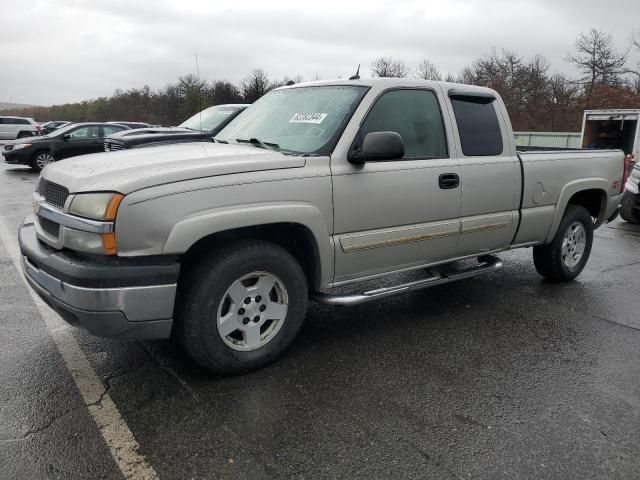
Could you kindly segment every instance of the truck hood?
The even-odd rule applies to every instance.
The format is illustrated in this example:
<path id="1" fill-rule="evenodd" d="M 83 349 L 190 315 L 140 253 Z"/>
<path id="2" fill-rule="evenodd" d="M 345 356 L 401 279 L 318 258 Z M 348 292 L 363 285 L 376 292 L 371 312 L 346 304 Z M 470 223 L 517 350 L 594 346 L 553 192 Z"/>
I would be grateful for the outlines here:
<path id="1" fill-rule="evenodd" d="M 168 183 L 221 175 L 288 168 L 299 168 L 305 166 L 305 157 L 290 156 L 248 145 L 230 145 L 198 142 L 94 154 L 75 157 L 49 165 L 42 171 L 42 177 L 52 182 L 65 186 L 71 193 L 97 191 L 115 191 L 125 194 L 141 189 Z"/>

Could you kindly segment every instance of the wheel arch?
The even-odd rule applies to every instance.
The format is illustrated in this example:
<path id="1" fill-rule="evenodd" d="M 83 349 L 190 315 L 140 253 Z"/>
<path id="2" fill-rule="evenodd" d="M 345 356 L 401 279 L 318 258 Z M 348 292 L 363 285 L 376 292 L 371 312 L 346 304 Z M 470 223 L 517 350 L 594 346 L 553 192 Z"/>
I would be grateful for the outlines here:
<path id="1" fill-rule="evenodd" d="M 306 204 L 247 206 L 231 209 L 223 209 L 196 215 L 178 222 L 172 229 L 163 248 L 164 254 L 179 254 L 187 267 L 206 251 L 224 242 L 232 242 L 238 239 L 255 239 L 267 241 L 279 245 L 293 255 L 302 267 L 308 280 L 310 288 L 316 290 L 327 284 L 333 276 L 333 250 L 325 222 L 317 208 Z"/>
<path id="2" fill-rule="evenodd" d="M 569 204 L 580 205 L 586 208 L 595 220 L 595 228 L 599 226 L 606 220 L 605 216 L 609 199 L 608 189 L 611 183 L 605 179 L 597 178 L 580 180 L 568 183 L 562 190 L 559 197 L 553 222 L 549 232 L 545 240 L 545 244 L 551 242 L 555 235 L 565 212 Z"/>

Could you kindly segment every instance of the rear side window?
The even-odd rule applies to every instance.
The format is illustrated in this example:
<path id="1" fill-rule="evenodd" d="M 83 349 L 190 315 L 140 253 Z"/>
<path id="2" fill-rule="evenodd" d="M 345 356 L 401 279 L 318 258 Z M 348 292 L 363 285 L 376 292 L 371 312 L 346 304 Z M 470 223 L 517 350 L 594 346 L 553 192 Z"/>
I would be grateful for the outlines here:
<path id="1" fill-rule="evenodd" d="M 493 156 L 502 154 L 503 150 L 502 134 L 494 103 L 484 98 L 462 97 L 453 97 L 451 100 L 460 137 L 463 154 L 467 156 Z"/>
<path id="2" fill-rule="evenodd" d="M 411 89 L 403 89 L 386 92 L 375 103 L 362 125 L 361 130 L 362 139 L 370 132 L 389 131 L 397 132 L 402 138 L 405 148 L 405 159 L 419 159 L 440 158 L 448 156 L 446 138 L 442 118 L 437 98 L 433 92 L 427 90 Z"/>
<path id="3" fill-rule="evenodd" d="M 13 118 L 8 118 L 4 117 L 6 118 L 0 118 L 0 124 L 11 125 L 25 125 L 23 124 L 29 125 L 30 123 L 29 121 L 25 119 Z"/>
<path id="4" fill-rule="evenodd" d="M 110 135 L 121 131 L 125 129 L 124 128 L 117 126 L 103 126 L 104 137 L 105 136 Z"/>

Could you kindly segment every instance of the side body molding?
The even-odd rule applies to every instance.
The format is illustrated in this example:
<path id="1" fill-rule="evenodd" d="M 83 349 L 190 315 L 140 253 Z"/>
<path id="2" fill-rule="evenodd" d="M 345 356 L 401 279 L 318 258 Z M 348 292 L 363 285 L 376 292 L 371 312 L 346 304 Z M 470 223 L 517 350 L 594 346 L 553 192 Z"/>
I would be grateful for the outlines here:
<path id="1" fill-rule="evenodd" d="M 316 243 L 320 272 L 320 286 L 324 286 L 332 281 L 333 276 L 334 254 L 330 236 L 323 215 L 318 208 L 310 204 L 299 202 L 272 202 L 274 203 L 245 204 L 202 211 L 191 215 L 183 219 L 174 225 L 170 232 L 163 249 L 163 254 L 181 254 L 185 252 L 199 240 L 213 234 L 239 228 L 279 223 L 290 223 L 302 225 L 310 231 Z"/>
<path id="2" fill-rule="evenodd" d="M 575 194 L 581 191 L 590 190 L 600 190 L 605 196 L 605 200 L 600 210 L 599 217 L 605 215 L 606 206 L 609 202 L 609 191 L 611 187 L 611 182 L 603 178 L 587 178 L 569 182 L 561 190 L 556 208 L 553 222 L 545 240 L 545 244 L 551 242 L 556 233 L 570 199 Z M 601 222 L 601 217 L 597 219 Z"/>

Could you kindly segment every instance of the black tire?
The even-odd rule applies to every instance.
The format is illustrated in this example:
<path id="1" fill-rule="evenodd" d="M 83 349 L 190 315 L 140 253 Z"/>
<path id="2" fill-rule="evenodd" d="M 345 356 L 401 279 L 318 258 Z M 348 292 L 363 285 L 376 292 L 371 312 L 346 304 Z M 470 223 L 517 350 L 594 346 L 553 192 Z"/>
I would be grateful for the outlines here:
<path id="1" fill-rule="evenodd" d="M 226 244 L 211 254 L 195 263 L 180 280 L 181 284 L 176 307 L 176 322 L 173 334 L 193 360 L 201 366 L 221 375 L 233 375 L 245 373 L 265 366 L 277 359 L 291 344 L 302 326 L 306 312 L 308 296 L 307 283 L 304 272 L 294 257 L 281 247 L 265 241 L 252 240 Z M 276 276 L 284 285 L 288 299 L 288 308 L 282 324 L 267 343 L 254 350 L 240 351 L 233 349 L 224 341 L 217 327 L 218 309 L 225 300 L 227 290 L 235 281 L 252 272 L 264 272 Z"/>
<path id="2" fill-rule="evenodd" d="M 566 282 L 574 279 L 580 274 L 587 262 L 591 251 L 593 240 L 593 220 L 588 210 L 584 206 L 568 204 L 557 231 L 552 241 L 548 245 L 534 246 L 533 252 L 534 265 L 539 274 L 543 276 L 550 281 L 555 282 Z M 579 223 L 584 228 L 586 240 L 586 244 L 580 260 L 573 266 L 568 266 L 563 259 L 562 247 L 565 236 L 569 229 L 574 223 Z"/>
<path id="3" fill-rule="evenodd" d="M 32 169 L 37 172 L 40 172 L 44 167 L 42 163 L 39 159 L 42 155 L 49 155 L 55 163 L 56 160 L 52 153 L 47 150 L 40 150 L 35 152 L 32 156 L 31 162 L 29 164 Z"/>
<path id="4" fill-rule="evenodd" d="M 18 139 L 25 138 L 33 136 L 31 133 L 27 132 L 19 132 L 17 136 Z"/>
<path id="5" fill-rule="evenodd" d="M 640 224 L 640 202 L 633 193 L 626 191 L 623 194 L 621 202 L 620 216 L 626 221 L 633 224 Z"/>

